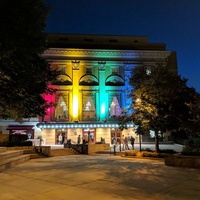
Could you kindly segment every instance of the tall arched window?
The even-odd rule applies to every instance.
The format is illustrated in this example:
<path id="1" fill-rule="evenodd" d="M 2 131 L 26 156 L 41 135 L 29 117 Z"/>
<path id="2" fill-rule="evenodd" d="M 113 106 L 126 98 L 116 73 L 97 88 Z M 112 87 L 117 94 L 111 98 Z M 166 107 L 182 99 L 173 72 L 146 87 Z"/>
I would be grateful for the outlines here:
<path id="1" fill-rule="evenodd" d="M 60 96 L 56 107 L 55 110 L 55 119 L 58 121 L 68 120 L 68 108 L 66 103 L 63 97 L 64 96 Z"/>
<path id="2" fill-rule="evenodd" d="M 121 112 L 121 108 L 119 104 L 118 100 L 116 96 L 114 96 L 109 108 L 109 114 L 110 118 L 113 118 L 117 116 L 120 116 Z"/>
<path id="3" fill-rule="evenodd" d="M 91 95 L 84 95 L 83 104 L 83 120 L 95 119 L 96 117 L 96 112 L 94 103 L 93 99 Z"/>

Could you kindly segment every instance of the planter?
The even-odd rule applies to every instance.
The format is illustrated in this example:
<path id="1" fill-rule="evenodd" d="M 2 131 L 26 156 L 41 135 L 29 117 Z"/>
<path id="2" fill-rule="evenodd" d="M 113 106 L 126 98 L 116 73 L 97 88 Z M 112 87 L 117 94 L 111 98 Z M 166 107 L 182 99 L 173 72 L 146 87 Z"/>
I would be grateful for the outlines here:
<path id="1" fill-rule="evenodd" d="M 179 153 L 177 154 L 170 155 L 165 157 L 165 165 L 170 166 L 189 167 L 194 168 L 200 168 L 200 156 L 189 156 L 183 155 Z"/>

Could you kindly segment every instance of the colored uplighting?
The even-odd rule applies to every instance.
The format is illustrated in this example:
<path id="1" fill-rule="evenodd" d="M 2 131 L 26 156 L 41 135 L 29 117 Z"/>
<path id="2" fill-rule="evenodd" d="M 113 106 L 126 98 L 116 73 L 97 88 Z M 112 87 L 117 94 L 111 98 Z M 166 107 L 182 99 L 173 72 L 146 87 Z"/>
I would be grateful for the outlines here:
<path id="1" fill-rule="evenodd" d="M 78 115 L 78 98 L 79 97 L 75 96 L 73 98 L 73 117 L 77 117 Z"/>
<path id="2" fill-rule="evenodd" d="M 106 111 L 105 107 L 106 107 L 104 102 L 101 106 L 101 113 L 102 115 L 105 114 L 105 109 Z"/>

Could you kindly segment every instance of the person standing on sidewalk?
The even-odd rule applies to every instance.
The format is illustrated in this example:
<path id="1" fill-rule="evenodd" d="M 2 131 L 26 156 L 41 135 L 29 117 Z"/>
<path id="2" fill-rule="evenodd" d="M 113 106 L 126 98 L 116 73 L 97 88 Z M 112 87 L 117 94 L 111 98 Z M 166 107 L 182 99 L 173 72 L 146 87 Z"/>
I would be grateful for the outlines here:
<path id="1" fill-rule="evenodd" d="M 80 134 L 77 139 L 77 143 L 80 144 L 81 141 Z"/>
<path id="2" fill-rule="evenodd" d="M 125 137 L 125 150 L 129 150 L 128 141 L 128 137 Z"/>
<path id="3" fill-rule="evenodd" d="M 134 145 L 135 139 L 132 135 L 130 139 L 131 141 L 132 149 L 134 149 Z"/>

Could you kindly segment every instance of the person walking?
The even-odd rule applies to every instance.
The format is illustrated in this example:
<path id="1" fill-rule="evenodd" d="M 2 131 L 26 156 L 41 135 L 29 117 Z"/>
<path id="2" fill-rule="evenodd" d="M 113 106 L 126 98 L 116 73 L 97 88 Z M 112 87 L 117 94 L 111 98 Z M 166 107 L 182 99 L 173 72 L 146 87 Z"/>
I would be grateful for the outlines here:
<path id="1" fill-rule="evenodd" d="M 80 134 L 77 139 L 77 143 L 80 144 L 81 140 Z"/>
<path id="2" fill-rule="evenodd" d="M 62 141 L 63 139 L 62 134 L 59 134 L 58 140 L 60 145 L 61 143 L 62 145 Z"/>
<path id="3" fill-rule="evenodd" d="M 135 139 L 132 135 L 130 139 L 131 141 L 132 149 L 134 149 L 134 145 Z"/>
<path id="4" fill-rule="evenodd" d="M 129 150 L 128 141 L 128 137 L 125 137 L 125 150 Z"/>

